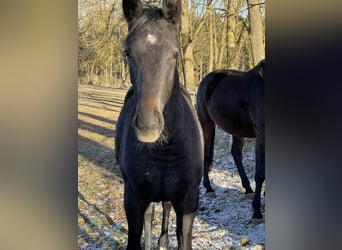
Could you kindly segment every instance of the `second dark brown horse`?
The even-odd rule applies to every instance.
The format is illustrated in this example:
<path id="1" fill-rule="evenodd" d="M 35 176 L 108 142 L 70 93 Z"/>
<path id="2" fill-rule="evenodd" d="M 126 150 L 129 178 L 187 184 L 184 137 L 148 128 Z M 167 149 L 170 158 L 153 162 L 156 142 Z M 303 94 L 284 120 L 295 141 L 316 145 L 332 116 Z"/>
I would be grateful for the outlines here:
<path id="1" fill-rule="evenodd" d="M 265 60 L 263 60 L 249 71 L 225 70 L 219 70 L 209 73 L 201 82 L 197 94 L 197 112 L 202 127 L 204 138 L 205 147 L 204 172 L 203 184 L 208 194 L 214 192 L 210 184 L 208 173 L 212 165 L 215 133 L 215 127 L 216 125 L 226 132 L 232 135 L 233 139 L 231 152 L 238 170 L 243 186 L 247 193 L 253 193 L 250 183 L 246 175 L 242 162 L 242 149 L 245 137 L 250 138 L 256 138 L 255 155 L 256 162 L 255 175 L 256 188 L 252 204 L 254 210 L 253 219 L 262 219 L 263 217 L 260 211 L 260 196 L 262 185 L 265 179 L 265 110 L 264 106 L 265 96 L 265 83 L 264 78 Z"/>

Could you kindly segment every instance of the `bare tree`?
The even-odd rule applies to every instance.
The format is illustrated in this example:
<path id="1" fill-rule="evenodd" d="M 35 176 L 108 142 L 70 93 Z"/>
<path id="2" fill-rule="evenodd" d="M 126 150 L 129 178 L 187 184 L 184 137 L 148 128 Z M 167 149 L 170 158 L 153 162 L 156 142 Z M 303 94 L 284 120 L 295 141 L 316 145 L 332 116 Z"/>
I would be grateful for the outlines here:
<path id="1" fill-rule="evenodd" d="M 261 59 L 264 58 L 264 29 L 263 22 L 265 14 L 263 0 L 182 0 L 182 10 L 180 34 L 180 55 L 179 65 L 182 80 L 191 94 L 195 93 L 199 81 L 210 71 L 221 68 L 249 69 Z M 79 70 L 78 68 L 80 82 L 91 82 L 97 85 L 124 87 L 130 85 L 127 63 L 122 53 L 124 41 L 127 33 L 127 26 L 122 15 L 121 0 L 79 0 Z M 162 0 L 143 0 L 143 2 L 159 6 Z"/>
<path id="2" fill-rule="evenodd" d="M 181 24 L 181 33 L 182 55 L 183 69 L 184 83 L 191 95 L 195 92 L 195 78 L 194 65 L 193 46 L 192 33 L 190 15 L 189 7 L 188 9 L 189 4 L 188 0 L 182 0 Z"/>
<path id="3" fill-rule="evenodd" d="M 209 55 L 208 70 L 209 72 L 213 71 L 214 67 L 214 9 L 212 3 L 212 1 L 210 1 L 208 5 L 209 19 L 209 38 L 208 36 L 209 44 Z"/>
<path id="4" fill-rule="evenodd" d="M 236 49 L 236 35 L 237 37 L 236 30 L 236 15 L 237 17 L 236 8 L 236 1 L 230 0 L 228 1 L 227 12 L 228 15 L 227 20 L 227 28 L 228 32 L 227 37 L 227 48 L 228 64 L 228 68 L 233 69 L 238 69 L 238 65 Z"/>
<path id="5" fill-rule="evenodd" d="M 250 27 L 249 28 L 249 33 L 251 42 L 253 57 L 253 65 L 257 64 L 260 61 L 265 58 L 264 36 L 262 20 L 261 12 L 260 11 L 261 1 L 259 0 L 247 0 L 248 5 L 249 9 L 248 14 Z"/>

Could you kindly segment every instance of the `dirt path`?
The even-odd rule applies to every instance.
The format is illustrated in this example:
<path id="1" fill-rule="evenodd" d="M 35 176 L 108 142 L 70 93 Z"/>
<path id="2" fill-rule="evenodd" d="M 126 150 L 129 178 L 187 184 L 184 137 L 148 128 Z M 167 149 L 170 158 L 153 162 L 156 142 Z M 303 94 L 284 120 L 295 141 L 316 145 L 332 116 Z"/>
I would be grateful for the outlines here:
<path id="1" fill-rule="evenodd" d="M 78 200 L 78 249 L 124 249 L 127 241 L 127 225 L 123 205 L 123 184 L 118 166 L 114 159 L 114 147 L 115 125 L 123 100 L 126 90 L 85 85 L 78 85 L 78 133 L 79 137 L 78 146 L 78 189 L 79 193 Z M 210 174 L 213 185 L 217 195 L 215 199 L 205 197 L 203 186 L 200 190 L 200 207 L 194 223 L 193 236 L 193 249 L 262 249 L 265 242 L 264 229 L 264 224 L 254 225 L 249 221 L 252 215 L 251 200 L 245 197 L 242 193 L 240 180 L 237 174 L 236 168 L 230 155 L 229 136 L 218 129 L 215 144 L 215 166 Z M 247 140 L 244 150 L 244 162 L 248 176 L 253 181 L 254 161 L 253 140 Z M 158 204 L 154 222 L 154 231 L 153 246 L 157 249 L 157 237 L 160 231 L 161 219 L 160 215 L 161 205 Z M 170 249 L 177 247 L 175 231 L 175 215 L 172 210 L 170 221 Z M 248 243 L 244 247 L 240 243 L 244 241 Z"/>

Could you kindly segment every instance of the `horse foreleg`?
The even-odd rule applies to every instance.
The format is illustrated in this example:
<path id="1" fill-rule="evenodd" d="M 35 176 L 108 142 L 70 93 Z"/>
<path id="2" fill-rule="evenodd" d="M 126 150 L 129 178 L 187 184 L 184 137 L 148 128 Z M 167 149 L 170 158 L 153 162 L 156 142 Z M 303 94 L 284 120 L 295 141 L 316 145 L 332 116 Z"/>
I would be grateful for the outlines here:
<path id="1" fill-rule="evenodd" d="M 140 250 L 141 248 L 141 244 L 140 244 L 144 221 L 144 215 L 146 208 L 147 207 L 143 207 L 132 193 L 125 190 L 124 206 L 128 223 L 128 237 L 127 250 Z"/>
<path id="2" fill-rule="evenodd" d="M 258 137 L 257 136 L 256 143 L 256 169 L 255 178 L 256 188 L 255 193 L 252 204 L 254 210 L 252 218 L 256 221 L 257 220 L 263 219 L 263 217 L 260 210 L 261 204 L 260 199 L 262 187 L 263 183 L 265 179 L 265 153 L 264 138 L 258 139 Z"/>
<path id="3" fill-rule="evenodd" d="M 245 189 L 246 194 L 249 193 L 253 193 L 253 191 L 250 185 L 250 183 L 244 169 L 244 167 L 242 163 L 242 150 L 244 143 L 244 138 L 242 137 L 234 136 L 233 134 L 233 140 L 231 152 L 232 155 L 235 163 L 237 167 L 239 175 L 241 179 L 242 185 Z"/>
<path id="4" fill-rule="evenodd" d="M 177 219 L 177 229 L 176 229 L 178 244 L 178 249 L 183 250 L 191 250 L 192 248 L 192 244 L 191 240 L 192 236 L 192 228 L 196 212 L 189 213 L 187 214 L 183 214 L 183 212 L 176 211 Z"/>
<path id="5" fill-rule="evenodd" d="M 165 250 L 168 249 L 169 240 L 168 237 L 168 227 L 170 211 L 172 206 L 171 202 L 164 202 L 162 203 L 163 207 L 163 218 L 162 223 L 161 234 L 159 240 L 159 246 L 161 250 Z"/>
<path id="6" fill-rule="evenodd" d="M 149 250 L 152 249 L 152 225 L 154 214 L 154 210 L 155 206 L 153 202 L 151 202 L 147 208 L 144 215 L 144 220 L 145 238 L 145 250 Z"/>

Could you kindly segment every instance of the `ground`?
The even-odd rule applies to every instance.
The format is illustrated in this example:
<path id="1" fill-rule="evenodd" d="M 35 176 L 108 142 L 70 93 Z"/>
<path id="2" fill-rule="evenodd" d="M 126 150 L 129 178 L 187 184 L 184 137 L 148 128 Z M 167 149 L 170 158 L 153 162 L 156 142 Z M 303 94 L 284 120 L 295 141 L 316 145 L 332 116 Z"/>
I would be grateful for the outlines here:
<path id="1" fill-rule="evenodd" d="M 123 183 L 118 166 L 114 157 L 115 126 L 127 89 L 120 89 L 87 85 L 78 85 L 78 210 L 78 249 L 125 249 L 127 241 L 127 224 L 123 206 Z M 215 141 L 214 166 L 210 174 L 211 183 L 216 192 L 217 198 L 206 197 L 203 185 L 200 186 L 200 206 L 193 227 L 193 249 L 259 250 L 264 249 L 265 239 L 265 223 L 255 224 L 251 222 L 252 213 L 251 198 L 244 196 L 240 179 L 230 153 L 230 136 L 217 128 Z M 247 139 L 243 150 L 243 161 L 245 169 L 253 188 L 254 163 L 254 139 Z M 161 220 L 161 204 L 156 204 L 153 235 L 153 248 L 157 249 L 158 236 L 160 232 Z M 169 233 L 170 241 L 170 249 L 176 249 L 177 245 L 175 230 L 175 214 L 172 209 L 170 219 Z"/>

